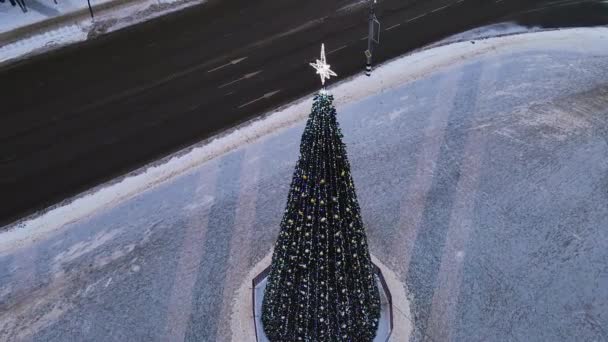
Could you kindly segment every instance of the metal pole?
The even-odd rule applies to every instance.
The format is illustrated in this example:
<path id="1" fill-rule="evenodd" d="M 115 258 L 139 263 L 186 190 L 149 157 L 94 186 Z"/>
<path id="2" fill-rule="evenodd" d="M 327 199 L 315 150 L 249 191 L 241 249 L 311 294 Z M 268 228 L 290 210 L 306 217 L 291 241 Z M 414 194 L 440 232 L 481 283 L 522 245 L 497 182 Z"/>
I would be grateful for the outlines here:
<path id="1" fill-rule="evenodd" d="M 88 4 L 88 6 L 91 18 L 93 19 L 94 18 L 94 14 L 91 6 L 90 0 L 87 0 Z"/>
<path id="2" fill-rule="evenodd" d="M 367 60 L 365 73 L 367 76 L 371 76 L 372 64 L 373 42 L 373 34 L 374 36 L 373 28 L 375 15 L 374 14 L 374 5 L 377 0 L 370 0 L 370 9 L 368 21 L 368 47 L 366 55 Z"/>

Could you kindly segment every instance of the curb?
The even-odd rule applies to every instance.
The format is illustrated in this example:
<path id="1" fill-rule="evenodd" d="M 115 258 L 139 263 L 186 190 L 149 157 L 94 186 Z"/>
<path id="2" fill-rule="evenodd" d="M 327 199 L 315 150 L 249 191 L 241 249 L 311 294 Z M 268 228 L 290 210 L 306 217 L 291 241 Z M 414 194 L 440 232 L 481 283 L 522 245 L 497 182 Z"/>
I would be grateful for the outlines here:
<path id="1" fill-rule="evenodd" d="M 51 28 L 56 28 L 82 20 L 90 18 L 88 6 L 66 14 L 50 18 L 22 27 L 14 29 L 8 32 L 0 33 L 0 47 L 17 41 L 22 39 L 31 37 L 38 33 L 43 32 Z M 115 0 L 91 6 L 95 16 L 101 15 L 106 11 L 128 5 L 132 5 L 145 2 L 147 0 Z"/>
<path id="2" fill-rule="evenodd" d="M 9 44 L 22 38 L 28 37 L 40 31 L 76 20 L 84 16 L 90 17 L 88 7 L 87 7 L 62 15 L 50 18 L 22 27 L 17 28 L 0 34 L 0 46 Z M 92 7 L 93 11 L 106 9 L 115 4 L 130 1 L 128 0 L 116 0 L 93 6 Z"/>

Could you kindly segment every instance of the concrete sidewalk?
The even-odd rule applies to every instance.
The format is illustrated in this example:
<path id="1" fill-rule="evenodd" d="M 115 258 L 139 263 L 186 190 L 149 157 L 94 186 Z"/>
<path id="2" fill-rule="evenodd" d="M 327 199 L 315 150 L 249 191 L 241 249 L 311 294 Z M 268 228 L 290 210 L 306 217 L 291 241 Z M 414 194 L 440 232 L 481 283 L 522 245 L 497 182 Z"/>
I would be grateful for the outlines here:
<path id="1" fill-rule="evenodd" d="M 91 7 L 95 18 L 91 18 L 88 5 L 86 0 L 58 0 L 57 5 L 51 0 L 33 0 L 26 2 L 29 11 L 24 14 L 18 6 L 14 7 L 7 3 L 0 7 L 0 64 L 12 60 L 51 49 L 68 44 L 86 40 L 90 38 L 151 19 L 155 17 L 204 2 L 206 0 L 91 0 Z"/>
<path id="2" fill-rule="evenodd" d="M 0 7 L 0 41 L 3 41 L 12 36 L 18 36 L 24 33 L 35 31 L 45 28 L 59 22 L 65 22 L 73 18 L 89 14 L 88 9 L 87 0 L 58 0 L 56 4 L 51 0 L 31 0 L 26 2 L 27 12 L 25 13 L 17 6 L 8 6 L 8 4 Z M 118 2 L 129 2 L 134 0 L 91 0 L 91 5 L 94 11 L 101 10 L 102 6 L 112 5 Z"/>

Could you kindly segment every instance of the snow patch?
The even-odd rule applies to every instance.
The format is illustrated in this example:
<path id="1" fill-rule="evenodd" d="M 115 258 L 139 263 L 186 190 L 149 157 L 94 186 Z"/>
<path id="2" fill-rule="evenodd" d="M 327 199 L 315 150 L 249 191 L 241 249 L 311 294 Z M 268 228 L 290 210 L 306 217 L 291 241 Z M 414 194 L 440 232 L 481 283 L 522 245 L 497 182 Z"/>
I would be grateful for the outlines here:
<path id="1" fill-rule="evenodd" d="M 408 110 L 405 108 L 400 108 L 402 109 L 397 109 L 392 111 L 387 114 L 390 120 L 392 121 L 396 119 L 402 114 L 406 112 Z"/>
<path id="2" fill-rule="evenodd" d="M 142 0 L 120 7 L 115 8 L 96 17 L 95 24 L 95 28 L 103 27 L 100 33 L 107 33 L 119 30 L 126 27 L 150 20 L 154 18 L 192 6 L 204 3 L 207 0 Z"/>
<path id="3" fill-rule="evenodd" d="M 58 46 L 79 42 L 87 39 L 88 30 L 80 25 L 75 24 L 52 30 L 23 39 L 0 47 L 0 63 L 37 51 L 43 50 Z"/>
<path id="4" fill-rule="evenodd" d="M 101 232 L 96 235 L 89 241 L 82 241 L 75 244 L 70 247 L 66 250 L 55 256 L 54 261 L 55 266 L 58 266 L 60 264 L 64 264 L 77 259 L 86 254 L 90 253 L 114 238 L 119 234 L 119 230 L 114 230 L 109 232 L 105 231 Z"/>
<path id="5" fill-rule="evenodd" d="M 529 27 L 520 25 L 514 22 L 503 22 L 473 29 L 456 34 L 443 39 L 436 43 L 430 46 L 443 45 L 455 42 L 476 40 L 505 35 L 511 35 L 538 31 L 543 28 L 536 26 Z"/>
<path id="6" fill-rule="evenodd" d="M 208 195 L 204 195 L 202 199 L 199 201 L 192 203 L 188 204 L 183 208 L 187 211 L 191 211 L 200 210 L 203 208 L 210 207 L 214 202 L 215 198 L 212 196 Z M 200 187 L 197 191 L 201 191 Z"/>

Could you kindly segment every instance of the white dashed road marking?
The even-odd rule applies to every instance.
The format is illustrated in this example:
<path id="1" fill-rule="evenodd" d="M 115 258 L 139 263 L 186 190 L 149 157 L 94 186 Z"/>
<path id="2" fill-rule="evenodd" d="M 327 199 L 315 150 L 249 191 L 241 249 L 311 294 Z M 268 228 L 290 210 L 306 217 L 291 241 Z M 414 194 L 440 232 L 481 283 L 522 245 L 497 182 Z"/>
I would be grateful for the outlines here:
<path id="1" fill-rule="evenodd" d="M 268 98 L 273 96 L 281 91 L 282 90 L 277 90 L 264 94 L 263 96 L 246 103 L 238 107 L 239 109 L 254 103 L 260 100 Z"/>
<path id="2" fill-rule="evenodd" d="M 215 68 L 208 71 L 206 72 L 210 73 L 221 69 L 228 66 L 237 64 L 244 60 L 248 58 L 249 57 L 244 57 L 237 59 L 230 61 L 230 62 Z"/>
<path id="3" fill-rule="evenodd" d="M 262 70 L 259 70 L 254 72 L 246 74 L 240 78 L 224 84 L 218 87 L 219 89 L 226 87 L 242 80 L 250 78 L 262 72 Z"/>

